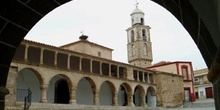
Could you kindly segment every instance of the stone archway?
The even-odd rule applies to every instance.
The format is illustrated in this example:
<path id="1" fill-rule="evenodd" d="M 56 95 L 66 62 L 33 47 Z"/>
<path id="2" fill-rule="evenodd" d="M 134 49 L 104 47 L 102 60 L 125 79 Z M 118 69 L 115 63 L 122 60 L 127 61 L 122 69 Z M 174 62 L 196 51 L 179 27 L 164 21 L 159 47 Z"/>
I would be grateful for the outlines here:
<path id="1" fill-rule="evenodd" d="M 50 103 L 60 103 L 65 104 L 69 103 L 70 97 L 70 88 L 72 87 L 72 83 L 68 76 L 66 76 L 62 74 L 58 74 L 54 76 L 50 79 L 50 80 L 47 90 L 47 102 Z M 64 94 L 65 92 L 65 95 L 62 96 L 62 94 Z"/>
<path id="2" fill-rule="evenodd" d="M 118 96 L 118 105 L 121 106 L 128 106 L 129 104 L 129 106 L 133 105 L 132 102 L 133 104 L 132 98 L 133 100 L 131 88 L 129 85 L 130 84 L 124 83 L 119 86 L 118 94 L 117 98 Z"/>
<path id="3" fill-rule="evenodd" d="M 113 105 L 115 103 L 113 97 L 114 99 L 115 93 L 115 88 L 112 82 L 108 81 L 104 81 L 106 82 L 103 82 L 100 88 L 99 95 L 99 99 L 100 105 Z"/>
<path id="4" fill-rule="evenodd" d="M 76 90 L 76 104 L 89 105 L 93 105 L 97 99 L 95 97 L 96 91 L 97 93 L 96 88 L 96 86 L 94 82 L 91 78 L 87 77 L 85 77 L 81 79 L 78 83 Z"/>
<path id="5" fill-rule="evenodd" d="M 136 86 L 134 90 L 133 101 L 135 106 L 144 106 L 145 100 L 142 98 L 145 97 L 145 93 L 143 87 L 139 85 L 137 86 Z"/>
<path id="6" fill-rule="evenodd" d="M 28 88 L 32 93 L 32 102 L 39 102 L 41 97 L 41 93 L 40 86 L 43 82 L 43 79 L 41 75 L 35 70 L 31 68 L 27 68 L 20 70 L 18 73 L 16 85 L 16 92 L 17 90 L 16 97 L 16 101 L 21 101 L 23 102 L 24 100 L 24 96 L 25 98 L 28 94 Z"/>
<path id="7" fill-rule="evenodd" d="M 146 103 L 148 107 L 156 107 L 156 96 L 155 89 L 154 88 L 150 86 L 149 88 L 148 86 L 146 97 Z"/>
<path id="8" fill-rule="evenodd" d="M 57 103 L 68 104 L 70 99 L 70 93 L 67 82 L 63 79 L 61 79 L 57 81 L 55 85 L 55 96 L 54 94 L 55 98 L 54 102 Z"/>

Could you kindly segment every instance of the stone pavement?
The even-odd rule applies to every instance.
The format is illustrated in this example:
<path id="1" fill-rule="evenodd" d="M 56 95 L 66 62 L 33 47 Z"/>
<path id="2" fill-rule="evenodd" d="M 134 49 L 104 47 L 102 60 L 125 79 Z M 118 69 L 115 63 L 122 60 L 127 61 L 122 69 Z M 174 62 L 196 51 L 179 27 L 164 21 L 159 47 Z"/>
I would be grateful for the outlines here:
<path id="1" fill-rule="evenodd" d="M 169 109 L 160 108 L 154 109 L 157 110 L 215 110 L 214 99 L 205 99 L 203 100 L 196 100 L 195 102 L 191 103 L 187 103 L 184 108 L 171 108 L 173 109 L 169 108 Z"/>

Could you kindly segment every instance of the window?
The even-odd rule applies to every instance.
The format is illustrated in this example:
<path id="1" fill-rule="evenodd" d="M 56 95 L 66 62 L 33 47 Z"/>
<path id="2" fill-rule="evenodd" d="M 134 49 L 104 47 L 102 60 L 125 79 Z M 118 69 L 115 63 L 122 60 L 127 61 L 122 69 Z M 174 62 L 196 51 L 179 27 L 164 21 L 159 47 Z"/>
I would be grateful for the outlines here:
<path id="1" fill-rule="evenodd" d="M 131 55 L 134 56 L 135 54 L 135 47 L 133 43 L 131 46 Z"/>
<path id="2" fill-rule="evenodd" d="M 145 19 L 141 18 L 141 24 L 144 25 L 144 20 Z"/>
<path id="3" fill-rule="evenodd" d="M 187 66 L 183 65 L 182 68 L 182 75 L 184 76 L 184 80 L 188 80 L 189 79 L 188 76 L 188 70 Z"/>
<path id="4" fill-rule="evenodd" d="M 194 78 L 194 82 L 199 82 L 199 78 Z"/>
<path id="5" fill-rule="evenodd" d="M 101 52 L 98 52 L 98 56 L 101 57 Z"/>
<path id="6" fill-rule="evenodd" d="M 142 31 L 142 35 L 143 41 L 147 41 L 146 32 L 144 28 Z"/>

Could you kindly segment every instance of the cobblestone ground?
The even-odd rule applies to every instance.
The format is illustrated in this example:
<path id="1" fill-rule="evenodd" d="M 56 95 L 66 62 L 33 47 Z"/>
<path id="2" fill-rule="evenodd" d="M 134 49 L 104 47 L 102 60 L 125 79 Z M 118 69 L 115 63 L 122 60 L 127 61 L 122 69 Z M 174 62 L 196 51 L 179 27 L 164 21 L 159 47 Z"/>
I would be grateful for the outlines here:
<path id="1" fill-rule="evenodd" d="M 168 109 L 158 108 L 154 110 L 215 110 L 214 103 L 214 99 L 206 99 L 204 100 L 198 100 L 195 102 L 191 103 L 189 107 L 185 108 L 176 108 Z"/>

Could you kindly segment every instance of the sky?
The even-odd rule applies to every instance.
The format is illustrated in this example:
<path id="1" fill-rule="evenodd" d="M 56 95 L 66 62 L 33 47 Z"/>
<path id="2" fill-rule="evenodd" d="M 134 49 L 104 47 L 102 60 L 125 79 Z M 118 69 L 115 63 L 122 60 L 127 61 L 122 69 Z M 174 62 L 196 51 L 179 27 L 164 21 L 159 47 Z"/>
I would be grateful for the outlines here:
<path id="1" fill-rule="evenodd" d="M 54 46 L 59 46 L 74 42 L 79 40 L 79 36 L 81 36 L 82 32 L 89 37 L 88 40 L 90 41 L 113 49 L 112 58 L 116 61 L 127 63 L 127 33 L 125 30 L 131 26 L 131 19 L 130 14 L 135 8 L 136 0 L 75 0 L 62 5 L 55 9 L 42 18 L 29 32 L 26 36 L 25 39 L 31 40 L 42 43 L 48 44 Z M 194 70 L 205 68 L 207 67 L 202 57 L 200 52 L 192 39 L 189 34 L 174 16 L 168 11 L 164 8 L 157 4 L 149 0 L 138 0 L 138 8 L 142 10 L 145 14 L 145 24 L 151 26 L 150 34 L 152 45 L 153 56 L 153 60 L 152 64 L 162 61 L 191 61 L 193 65 Z"/>

